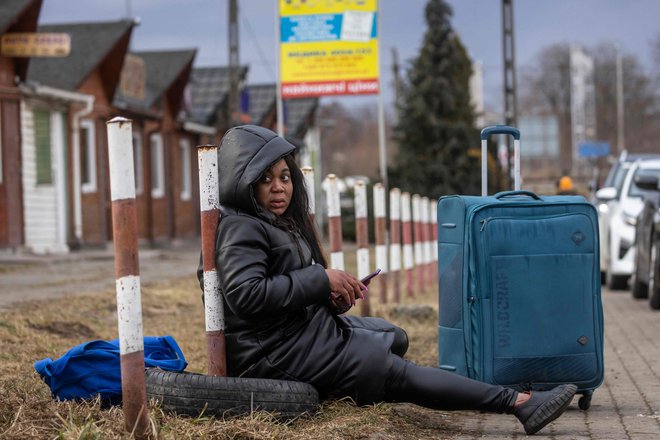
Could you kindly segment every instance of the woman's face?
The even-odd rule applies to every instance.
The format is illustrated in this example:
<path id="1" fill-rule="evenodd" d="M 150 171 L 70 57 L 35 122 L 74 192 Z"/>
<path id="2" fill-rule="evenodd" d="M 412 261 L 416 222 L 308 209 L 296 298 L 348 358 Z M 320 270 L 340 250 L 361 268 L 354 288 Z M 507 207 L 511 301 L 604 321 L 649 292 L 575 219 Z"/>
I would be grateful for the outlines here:
<path id="1" fill-rule="evenodd" d="M 256 199 L 258 204 L 263 208 L 280 217 L 287 209 L 291 201 L 293 189 L 291 177 L 291 173 L 285 160 L 281 159 L 265 172 L 255 185 Z"/>

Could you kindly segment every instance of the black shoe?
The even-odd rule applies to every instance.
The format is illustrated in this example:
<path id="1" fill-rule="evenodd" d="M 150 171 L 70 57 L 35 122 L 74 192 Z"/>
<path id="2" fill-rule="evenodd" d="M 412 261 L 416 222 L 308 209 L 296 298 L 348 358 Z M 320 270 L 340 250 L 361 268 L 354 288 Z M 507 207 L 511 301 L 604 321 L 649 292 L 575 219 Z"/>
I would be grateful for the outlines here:
<path id="1" fill-rule="evenodd" d="M 514 408 L 513 413 L 520 421 L 523 424 L 526 434 L 530 435 L 535 433 L 560 416 L 570 404 L 577 390 L 577 386 L 573 384 L 564 384 L 547 391 L 537 391 L 531 392 L 529 400 L 519 406 Z"/>

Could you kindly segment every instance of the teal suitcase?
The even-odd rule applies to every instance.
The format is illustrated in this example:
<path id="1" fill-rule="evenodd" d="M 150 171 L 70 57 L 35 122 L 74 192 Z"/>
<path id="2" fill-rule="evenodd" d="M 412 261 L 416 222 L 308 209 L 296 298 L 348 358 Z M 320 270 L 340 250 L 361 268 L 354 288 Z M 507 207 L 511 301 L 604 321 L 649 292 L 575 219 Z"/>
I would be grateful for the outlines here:
<path id="1" fill-rule="evenodd" d="M 438 200 L 438 252 L 439 288 L 438 355 L 439 367 L 477 380 L 516 388 L 547 389 L 562 383 L 575 383 L 582 396 L 579 401 L 580 409 L 589 409 L 593 392 L 603 382 L 603 319 L 600 286 L 598 224 L 595 208 L 580 196 L 539 196 L 529 191 L 520 191 L 519 150 L 520 132 L 512 126 L 486 127 L 481 134 L 483 153 L 488 135 L 500 133 L 514 135 L 515 163 L 515 190 L 486 196 L 486 175 L 482 167 L 482 196 L 444 196 Z"/>

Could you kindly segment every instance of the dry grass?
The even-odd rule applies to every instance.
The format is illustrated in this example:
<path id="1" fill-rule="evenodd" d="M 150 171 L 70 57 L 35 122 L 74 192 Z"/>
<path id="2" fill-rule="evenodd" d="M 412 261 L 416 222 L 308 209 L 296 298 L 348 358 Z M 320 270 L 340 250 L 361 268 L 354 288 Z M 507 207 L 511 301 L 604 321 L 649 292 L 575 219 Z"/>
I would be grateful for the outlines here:
<path id="1" fill-rule="evenodd" d="M 21 304 L 0 316 L 0 439 L 89 439 L 128 438 L 123 426 L 123 415 L 120 408 L 103 409 L 98 401 L 81 403 L 52 401 L 48 387 L 38 376 L 33 367 L 35 361 L 48 357 L 56 359 L 73 346 L 94 339 L 115 339 L 117 335 L 115 291 L 108 291 L 100 294 Z M 383 439 L 450 438 L 455 431 L 451 426 L 449 413 L 427 410 L 408 404 L 384 404 L 358 408 L 349 401 L 323 402 L 318 415 L 284 423 L 265 413 L 224 420 L 203 417 L 192 419 L 164 413 L 154 404 L 150 403 L 149 414 L 157 438 L 280 439 Z M 204 314 L 197 282 L 192 276 L 172 283 L 142 288 L 144 335 L 172 335 L 181 347 L 189 363 L 187 371 L 204 372 L 206 363 L 205 353 Z M 401 307 L 376 304 L 376 286 L 372 286 L 372 314 L 390 319 L 407 330 L 412 341 L 408 358 L 422 364 L 434 365 L 437 357 L 436 320 L 432 312 L 429 317 L 415 317 L 401 311 Z M 406 303 L 436 307 L 435 291 L 430 290 Z"/>

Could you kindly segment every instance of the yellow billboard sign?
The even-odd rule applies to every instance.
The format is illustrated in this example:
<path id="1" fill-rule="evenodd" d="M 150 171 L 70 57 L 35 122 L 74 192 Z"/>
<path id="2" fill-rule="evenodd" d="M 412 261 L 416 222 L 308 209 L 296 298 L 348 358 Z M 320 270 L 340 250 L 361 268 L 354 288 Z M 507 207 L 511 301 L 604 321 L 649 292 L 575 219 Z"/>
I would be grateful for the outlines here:
<path id="1" fill-rule="evenodd" d="M 0 53 L 6 57 L 64 57 L 69 55 L 70 51 L 70 36 L 65 33 L 7 33 L 2 35 L 0 42 Z"/>
<path id="2" fill-rule="evenodd" d="M 377 0 L 280 0 L 280 73 L 282 93 L 282 98 L 289 98 L 334 95 L 374 94 L 379 92 L 377 22 Z"/>

